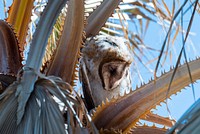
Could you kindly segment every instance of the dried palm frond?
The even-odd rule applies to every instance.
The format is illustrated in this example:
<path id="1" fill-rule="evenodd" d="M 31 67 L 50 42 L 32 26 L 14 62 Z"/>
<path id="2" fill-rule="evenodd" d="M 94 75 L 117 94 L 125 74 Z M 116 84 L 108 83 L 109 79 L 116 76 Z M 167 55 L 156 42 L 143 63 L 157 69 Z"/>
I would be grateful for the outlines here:
<path id="1" fill-rule="evenodd" d="M 18 44 L 18 40 L 17 40 L 12 28 L 7 22 L 3 21 L 0 20 L 0 48 L 1 46 L 0 53 L 0 82 L 1 86 L 0 93 L 2 93 L 10 84 L 16 80 L 16 77 L 17 73 L 22 66 L 21 62 L 22 60 L 19 49 Z"/>

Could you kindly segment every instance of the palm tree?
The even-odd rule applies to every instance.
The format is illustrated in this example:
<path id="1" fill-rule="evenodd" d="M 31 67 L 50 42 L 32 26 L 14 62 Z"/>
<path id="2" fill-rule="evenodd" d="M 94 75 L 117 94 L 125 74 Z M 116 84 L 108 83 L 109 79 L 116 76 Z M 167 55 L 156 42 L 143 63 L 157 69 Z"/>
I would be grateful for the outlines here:
<path id="1" fill-rule="evenodd" d="M 172 128 L 169 133 L 177 130 L 181 132 L 190 132 L 193 127 L 197 127 L 196 132 L 200 129 L 196 126 L 200 120 L 195 118 L 198 113 L 198 108 L 191 108 L 177 123 L 174 127 L 171 119 L 150 113 L 150 110 L 170 96 L 178 92 L 185 87 L 199 79 L 199 59 L 189 62 L 186 59 L 185 64 L 179 65 L 182 55 L 186 56 L 185 45 L 195 13 L 200 11 L 197 9 L 198 1 L 190 2 L 186 0 L 182 3 L 178 9 L 175 8 L 175 1 L 173 1 L 173 6 L 171 12 L 165 1 L 147 0 L 128 1 L 114 0 L 62 0 L 58 1 L 50 0 L 44 3 L 40 2 L 38 5 L 34 6 L 39 1 L 27 0 L 14 0 L 8 12 L 8 18 L 0 22 L 0 45 L 1 49 L 0 58 L 0 119 L 0 133 L 65 133 L 65 128 L 68 133 L 126 133 L 130 132 L 137 133 L 164 133 L 169 129 L 138 125 L 139 118 L 140 119 L 160 124 Z M 75 80 L 78 79 L 78 75 L 79 62 L 81 55 L 81 50 L 86 51 L 87 47 L 83 48 L 91 36 L 90 42 L 98 33 L 108 37 L 113 36 L 122 36 L 131 43 L 126 46 L 142 64 L 145 64 L 140 57 L 134 52 L 137 50 L 142 53 L 139 45 L 145 46 L 143 40 L 150 22 L 155 22 L 156 17 L 162 20 L 164 29 L 165 22 L 170 22 L 164 42 L 160 51 L 155 68 L 154 79 L 149 82 L 122 96 L 115 98 L 110 97 L 109 100 L 100 105 L 96 103 L 92 105 L 94 96 L 90 94 L 84 93 L 85 97 L 84 99 L 74 90 Z M 179 15 L 181 20 L 184 13 L 189 11 L 184 9 L 188 3 L 192 13 L 186 33 L 183 37 L 183 45 L 174 68 L 158 77 L 156 75 L 162 58 L 168 51 L 171 37 L 174 42 L 179 32 L 182 36 L 184 32 L 182 23 L 178 24 L 175 21 Z M 88 74 L 84 70 L 85 61 L 80 67 L 80 71 L 83 77 L 83 91 L 87 91 L 84 86 L 92 85 L 91 81 L 84 82 Z M 112 62 L 112 69 L 118 64 L 117 69 L 124 74 L 124 66 L 130 64 L 125 64 L 123 55 L 119 65 L 118 62 Z M 43 3 L 45 7 L 38 22 L 31 19 L 31 15 L 43 8 Z M 23 51 L 27 44 L 30 44 L 30 50 L 25 65 L 21 64 L 24 57 Z M 139 32 L 130 31 L 126 24 L 128 19 L 132 20 Z M 87 108 L 91 105 L 97 107 L 94 112 L 89 112 Z M 30 21 L 32 26 L 37 23 L 36 29 L 33 28 L 34 34 L 32 38 L 32 30 L 29 26 Z M 113 22 L 110 16 L 114 12 L 114 17 L 118 16 L 118 21 Z M 64 106 L 59 107 L 58 103 L 60 100 Z M 182 124 L 185 118 L 190 123 Z M 104 68 L 108 67 L 107 61 Z M 102 88 L 99 85 L 95 88 Z M 85 98 L 92 101 L 85 101 Z M 109 42 L 113 45 L 113 42 L 103 40 Z M 142 27 L 145 22 L 145 28 Z M 175 34 L 172 33 L 175 28 Z M 105 85 L 106 81 L 103 75 Z M 194 104 L 197 107 L 199 103 Z M 89 117 L 92 116 L 92 121 Z M 165 46 L 167 50 L 165 53 Z"/>

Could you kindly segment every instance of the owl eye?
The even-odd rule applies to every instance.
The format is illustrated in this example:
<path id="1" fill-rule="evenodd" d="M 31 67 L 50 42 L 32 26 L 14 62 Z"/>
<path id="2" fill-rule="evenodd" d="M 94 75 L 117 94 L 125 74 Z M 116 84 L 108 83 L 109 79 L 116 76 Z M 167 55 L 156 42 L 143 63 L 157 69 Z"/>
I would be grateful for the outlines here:
<path id="1" fill-rule="evenodd" d="M 111 64 L 108 68 L 111 75 L 114 76 L 117 74 L 117 66 L 113 66 Z"/>
<path id="2" fill-rule="evenodd" d="M 118 45 L 114 42 L 106 40 L 102 40 L 105 42 L 109 43 L 111 46 L 118 47 Z"/>

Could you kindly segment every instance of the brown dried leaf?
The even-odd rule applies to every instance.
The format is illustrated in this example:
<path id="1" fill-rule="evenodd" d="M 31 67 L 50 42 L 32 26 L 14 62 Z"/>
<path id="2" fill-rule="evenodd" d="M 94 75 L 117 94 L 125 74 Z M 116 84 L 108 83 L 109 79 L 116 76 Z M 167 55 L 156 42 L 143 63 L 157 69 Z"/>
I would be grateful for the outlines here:
<path id="1" fill-rule="evenodd" d="M 94 36 L 97 35 L 101 28 L 106 22 L 107 20 L 116 8 L 121 1 L 122 0 L 104 0 L 100 6 L 87 18 L 87 21 L 88 23 L 85 29 L 86 33 L 86 37 Z"/>
<path id="2" fill-rule="evenodd" d="M 8 12 L 8 15 L 7 22 L 9 22 L 13 27 L 19 40 L 20 51 L 21 50 L 23 52 L 26 39 L 27 32 L 29 23 L 31 18 L 33 5 L 34 0 L 14 0 L 11 7 L 10 8 Z"/>
<path id="3" fill-rule="evenodd" d="M 16 37 L 11 26 L 7 25 L 9 24 L 5 22 L 0 20 L 0 73 L 3 74 L 12 75 L 16 76 L 19 70 L 22 66 L 21 62 L 22 60 L 22 58 L 21 58 L 18 46 L 18 42 Z"/>
<path id="4" fill-rule="evenodd" d="M 84 5 L 83 0 L 72 0 L 74 1 L 69 1 L 69 4 L 67 17 L 65 20 L 64 29 L 61 37 L 59 43 L 57 50 L 52 63 L 51 64 L 47 74 L 49 75 L 53 75 L 61 77 L 63 80 L 69 83 L 73 84 L 73 81 L 76 77 L 78 60 L 80 53 L 80 49 L 82 45 L 82 39 L 84 35 L 83 31 L 84 25 Z"/>

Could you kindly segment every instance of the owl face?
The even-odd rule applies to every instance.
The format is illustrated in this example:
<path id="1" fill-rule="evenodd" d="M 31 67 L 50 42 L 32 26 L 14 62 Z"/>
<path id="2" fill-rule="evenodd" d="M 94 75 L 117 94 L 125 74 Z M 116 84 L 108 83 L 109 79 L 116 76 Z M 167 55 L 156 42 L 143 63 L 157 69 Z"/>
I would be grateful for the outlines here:
<path id="1" fill-rule="evenodd" d="M 132 55 L 129 49 L 128 48 L 127 40 L 123 38 L 119 37 L 105 36 L 97 36 L 87 42 L 86 43 L 86 47 L 82 49 L 83 56 L 81 60 L 81 66 L 85 65 L 85 71 L 88 78 L 88 84 L 91 89 L 83 89 L 83 93 L 84 92 L 86 92 L 84 90 L 90 90 L 92 98 L 96 107 L 98 105 L 100 104 L 107 99 L 110 99 L 118 95 L 122 94 L 127 90 L 129 90 L 131 85 L 129 68 L 131 63 L 132 63 Z M 87 98 L 87 96 L 84 97 Z"/>

